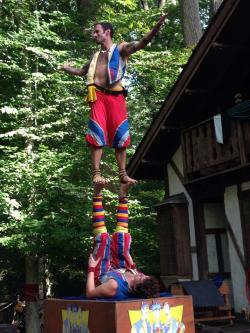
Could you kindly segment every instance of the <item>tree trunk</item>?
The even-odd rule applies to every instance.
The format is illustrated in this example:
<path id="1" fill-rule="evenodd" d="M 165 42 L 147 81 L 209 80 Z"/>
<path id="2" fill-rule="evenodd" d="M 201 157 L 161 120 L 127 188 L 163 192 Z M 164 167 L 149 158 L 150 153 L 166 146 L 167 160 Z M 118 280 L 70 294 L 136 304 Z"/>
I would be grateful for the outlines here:
<path id="1" fill-rule="evenodd" d="M 163 8 L 165 6 L 166 0 L 158 0 L 158 8 Z"/>
<path id="2" fill-rule="evenodd" d="M 25 313 L 25 333 L 40 333 L 40 323 L 39 312 L 38 295 L 39 273 L 39 261 L 37 257 L 30 256 L 26 256 L 25 261 L 26 284 L 25 289 L 26 308 Z"/>
<path id="3" fill-rule="evenodd" d="M 52 282 L 50 278 L 49 266 L 48 262 L 48 258 L 45 256 L 41 259 L 40 260 L 40 265 L 39 269 L 40 277 L 39 292 L 39 296 L 40 300 L 42 299 L 46 299 L 46 298 L 51 296 L 52 294 L 51 288 L 52 286 Z"/>
<path id="4" fill-rule="evenodd" d="M 86 9 L 86 8 L 88 5 L 89 0 L 77 0 L 77 6 L 81 11 L 85 9 Z"/>
<path id="5" fill-rule="evenodd" d="M 180 0 L 181 16 L 183 33 L 184 37 L 185 44 L 187 47 L 191 47 L 196 45 L 202 35 L 202 31 L 200 19 L 199 10 L 198 0 Z"/>
<path id="6" fill-rule="evenodd" d="M 141 4 L 143 9 L 145 10 L 149 10 L 148 0 L 141 0 Z"/>
<path id="7" fill-rule="evenodd" d="M 221 4 L 222 4 L 223 0 L 210 0 L 211 4 L 211 12 L 212 16 L 216 13 Z"/>

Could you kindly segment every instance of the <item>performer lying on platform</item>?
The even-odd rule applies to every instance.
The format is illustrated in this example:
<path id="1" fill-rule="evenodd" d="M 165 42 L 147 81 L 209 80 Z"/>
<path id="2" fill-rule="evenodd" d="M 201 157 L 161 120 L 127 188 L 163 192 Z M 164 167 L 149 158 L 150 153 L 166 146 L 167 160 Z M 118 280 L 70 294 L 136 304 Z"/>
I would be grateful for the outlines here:
<path id="1" fill-rule="evenodd" d="M 112 237 L 108 234 L 105 224 L 105 215 L 102 203 L 102 184 L 94 184 L 93 211 L 93 223 L 94 241 L 92 254 L 90 255 L 88 265 L 88 274 L 86 288 L 86 296 L 92 298 L 114 298 L 118 300 L 130 297 L 139 297 L 144 298 L 157 297 L 159 293 L 159 285 L 157 281 L 154 277 L 145 275 L 137 269 L 130 254 L 131 237 L 128 231 L 128 204 L 127 193 L 131 184 L 120 184 L 119 203 L 116 216 L 117 222 L 116 230 Z"/>

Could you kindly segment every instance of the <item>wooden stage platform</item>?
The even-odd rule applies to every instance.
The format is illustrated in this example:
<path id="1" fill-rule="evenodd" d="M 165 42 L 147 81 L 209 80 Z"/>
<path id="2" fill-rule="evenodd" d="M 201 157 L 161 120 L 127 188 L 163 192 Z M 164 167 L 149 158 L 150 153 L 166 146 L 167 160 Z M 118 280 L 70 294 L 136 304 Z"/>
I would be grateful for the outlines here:
<path id="1" fill-rule="evenodd" d="M 192 300 L 192 296 L 174 296 L 172 297 L 165 297 L 143 300 L 107 301 L 101 300 L 48 299 L 44 301 L 44 333 L 105 333 L 122 333 L 151 332 L 165 332 L 164 327 L 167 327 L 167 333 L 195 333 L 193 309 Z"/>

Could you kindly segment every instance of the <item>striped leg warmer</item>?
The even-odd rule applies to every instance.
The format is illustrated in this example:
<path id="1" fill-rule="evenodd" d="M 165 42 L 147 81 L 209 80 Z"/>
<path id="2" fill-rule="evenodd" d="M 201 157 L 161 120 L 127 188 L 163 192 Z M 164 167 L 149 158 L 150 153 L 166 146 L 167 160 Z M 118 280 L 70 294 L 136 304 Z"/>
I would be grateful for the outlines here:
<path id="1" fill-rule="evenodd" d="M 127 197 L 121 197 L 123 198 L 119 198 L 119 202 L 117 210 L 116 219 L 117 222 L 116 227 L 116 232 L 121 232 L 128 233 L 128 201 Z"/>
<path id="2" fill-rule="evenodd" d="M 95 236 L 101 233 L 106 233 L 107 231 L 105 224 L 105 214 L 102 203 L 102 196 L 95 196 L 93 199 L 93 211 L 92 216 L 93 228 L 93 232 Z"/>

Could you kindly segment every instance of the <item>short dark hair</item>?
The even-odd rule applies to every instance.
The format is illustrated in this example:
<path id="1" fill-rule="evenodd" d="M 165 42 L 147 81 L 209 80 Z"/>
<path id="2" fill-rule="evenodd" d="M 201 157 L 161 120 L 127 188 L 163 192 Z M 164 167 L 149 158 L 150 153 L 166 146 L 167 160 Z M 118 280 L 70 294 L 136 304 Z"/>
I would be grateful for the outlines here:
<path id="1" fill-rule="evenodd" d="M 95 24 L 95 26 L 97 25 L 101 25 L 104 31 L 109 30 L 110 30 L 110 34 L 112 39 L 114 33 L 114 29 L 111 23 L 109 22 L 99 22 Z"/>
<path id="2" fill-rule="evenodd" d="M 139 298 L 150 298 L 159 297 L 159 294 L 160 286 L 158 281 L 154 276 L 150 276 L 150 277 L 144 280 L 140 283 L 133 287 L 132 292 L 133 296 L 135 296 Z"/>

